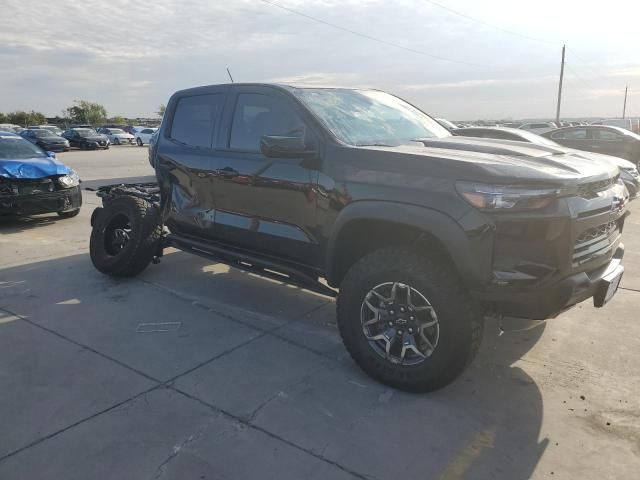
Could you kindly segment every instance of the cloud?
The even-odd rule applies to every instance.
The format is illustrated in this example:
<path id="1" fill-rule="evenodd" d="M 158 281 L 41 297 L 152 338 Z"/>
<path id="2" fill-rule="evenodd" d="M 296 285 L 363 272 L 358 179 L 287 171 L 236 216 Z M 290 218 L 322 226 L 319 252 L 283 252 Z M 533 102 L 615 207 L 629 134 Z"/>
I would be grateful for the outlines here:
<path id="1" fill-rule="evenodd" d="M 53 116 L 79 97 L 103 103 L 112 114 L 136 116 L 155 111 L 175 90 L 198 85 L 228 82 L 226 67 L 230 68 L 236 81 L 270 81 L 311 85 L 369 86 L 398 93 L 427 110 L 455 118 L 519 116 L 548 116 L 553 114 L 560 47 L 515 37 L 441 10 L 421 0 L 276 0 L 279 4 L 336 25 L 410 49 L 480 65 L 476 67 L 442 61 L 371 40 L 289 12 L 257 0 L 228 0 L 220 3 L 204 0 L 154 0 L 151 4 L 124 0 L 67 2 L 64 6 L 49 0 L 4 0 L 0 26 L 0 60 L 4 69 L 0 81 L 0 105 L 3 110 L 35 108 Z M 619 108 L 613 92 L 623 83 L 640 76 L 637 46 L 627 40 L 635 28 L 635 16 L 627 15 L 613 23 L 600 11 L 584 10 L 579 26 L 558 21 L 549 12 L 572 10 L 552 0 L 542 0 L 524 16 L 514 3 L 458 1 L 455 9 L 523 34 L 548 39 L 565 38 L 587 61 L 583 65 L 570 55 L 568 62 L 583 78 L 571 78 L 567 85 L 567 111 L 580 115 L 610 115 Z"/>
<path id="2" fill-rule="evenodd" d="M 414 84 L 404 85 L 403 88 L 410 91 L 441 90 L 449 90 L 466 89 L 480 87 L 490 87 L 502 85 L 519 85 L 536 83 L 541 82 L 555 81 L 557 77 L 549 76 L 543 76 L 545 77 L 527 78 L 497 79 L 488 79 L 464 80 L 453 82 Z"/>

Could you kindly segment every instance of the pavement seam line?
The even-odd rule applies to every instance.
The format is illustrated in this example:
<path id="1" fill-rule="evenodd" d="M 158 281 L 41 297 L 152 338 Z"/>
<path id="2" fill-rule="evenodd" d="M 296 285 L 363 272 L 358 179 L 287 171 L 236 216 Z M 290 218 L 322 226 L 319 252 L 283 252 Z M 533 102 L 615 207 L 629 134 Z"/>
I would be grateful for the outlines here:
<path id="1" fill-rule="evenodd" d="M 340 363 L 337 359 L 305 345 L 289 339 L 278 334 L 278 330 L 299 321 L 295 319 L 270 329 L 264 329 L 243 321 L 230 314 L 218 311 L 211 307 L 202 303 L 197 299 L 176 291 L 163 285 L 141 279 L 136 279 L 143 283 L 167 292 L 181 300 L 189 303 L 194 306 L 223 317 L 231 321 L 264 333 L 278 339 L 290 344 L 296 346 L 316 355 L 329 360 Z M 329 301 L 311 309 L 301 316 L 308 315 L 328 304 Z M 267 315 L 253 312 L 250 312 L 254 315 L 267 317 Z"/>
<path id="2" fill-rule="evenodd" d="M 173 386 L 170 386 L 171 389 L 184 396 L 205 406 L 210 409 L 250 428 L 260 432 L 291 447 L 301 451 L 323 462 L 327 463 L 356 478 L 363 480 L 370 480 L 372 477 L 356 472 L 342 465 L 335 461 L 314 452 L 313 451 L 288 440 L 264 428 L 254 424 L 223 409 L 179 389 Z"/>
<path id="3" fill-rule="evenodd" d="M 73 423 L 48 435 L 40 438 L 1 457 L 0 458 L 0 463 L 16 455 L 41 443 L 67 431 L 75 427 L 101 415 L 109 412 L 125 404 L 151 392 L 154 390 L 165 387 L 162 383 L 151 387 L 130 397 L 111 406 Z"/>
<path id="4" fill-rule="evenodd" d="M 640 289 L 636 289 L 627 287 L 618 287 L 622 290 L 631 291 L 635 292 L 640 293 Z"/>
<path id="5" fill-rule="evenodd" d="M 54 330 L 39 324 L 3 307 L 0 309 L 8 313 L 33 326 L 45 331 L 88 351 L 114 363 L 158 384 L 166 383 L 147 374 L 125 363 L 110 356 L 72 339 Z"/>

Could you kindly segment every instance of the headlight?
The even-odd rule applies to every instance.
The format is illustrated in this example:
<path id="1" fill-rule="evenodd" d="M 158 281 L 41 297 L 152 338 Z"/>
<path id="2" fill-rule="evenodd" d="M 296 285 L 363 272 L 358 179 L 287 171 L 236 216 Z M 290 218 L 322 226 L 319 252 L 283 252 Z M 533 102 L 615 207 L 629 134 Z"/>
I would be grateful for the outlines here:
<path id="1" fill-rule="evenodd" d="M 629 168 L 622 168 L 621 166 L 620 170 L 621 174 L 625 174 L 634 178 L 638 178 L 639 174 L 637 169 L 635 167 Z"/>
<path id="2" fill-rule="evenodd" d="M 69 142 L 70 141 L 66 140 L 65 139 L 64 144 L 67 148 L 68 147 L 70 146 Z"/>
<path id="3" fill-rule="evenodd" d="M 80 182 L 80 178 L 78 174 L 73 169 L 69 174 L 58 178 L 60 185 L 64 188 L 69 188 L 77 186 Z"/>
<path id="4" fill-rule="evenodd" d="M 556 189 L 540 189 L 521 186 L 504 186 L 481 184 L 470 182 L 457 182 L 456 187 L 458 192 L 469 204 L 478 209 L 492 211 L 516 211 L 541 209 L 552 203 L 557 197 L 560 192 Z"/>

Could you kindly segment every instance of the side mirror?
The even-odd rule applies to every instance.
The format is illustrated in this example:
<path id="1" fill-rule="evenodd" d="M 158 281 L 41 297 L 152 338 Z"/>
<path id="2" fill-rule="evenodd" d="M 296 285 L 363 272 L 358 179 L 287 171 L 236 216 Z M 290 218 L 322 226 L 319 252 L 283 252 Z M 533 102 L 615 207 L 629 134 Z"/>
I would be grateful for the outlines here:
<path id="1" fill-rule="evenodd" d="M 56 157 L 56 156 L 55 152 L 51 151 L 46 151 L 46 153 L 47 157 L 55 159 Z"/>
<path id="2" fill-rule="evenodd" d="M 301 136 L 290 136 L 268 135 L 261 136 L 260 147 L 261 151 L 266 157 L 287 158 L 306 158 L 314 155 L 315 151 L 309 148 L 305 144 L 305 139 Z"/>

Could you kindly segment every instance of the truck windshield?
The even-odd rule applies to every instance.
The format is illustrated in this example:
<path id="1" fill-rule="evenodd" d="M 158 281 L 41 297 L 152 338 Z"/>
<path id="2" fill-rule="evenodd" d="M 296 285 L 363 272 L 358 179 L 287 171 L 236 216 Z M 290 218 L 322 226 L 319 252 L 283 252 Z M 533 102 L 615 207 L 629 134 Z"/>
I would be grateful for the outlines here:
<path id="1" fill-rule="evenodd" d="M 354 146 L 371 145 L 385 145 L 394 146 L 410 142 L 416 139 L 449 137 L 450 133 L 433 119 L 414 107 L 400 99 L 384 92 L 367 90 L 301 88 L 295 91 L 296 95 L 311 109 L 340 141 Z"/>

